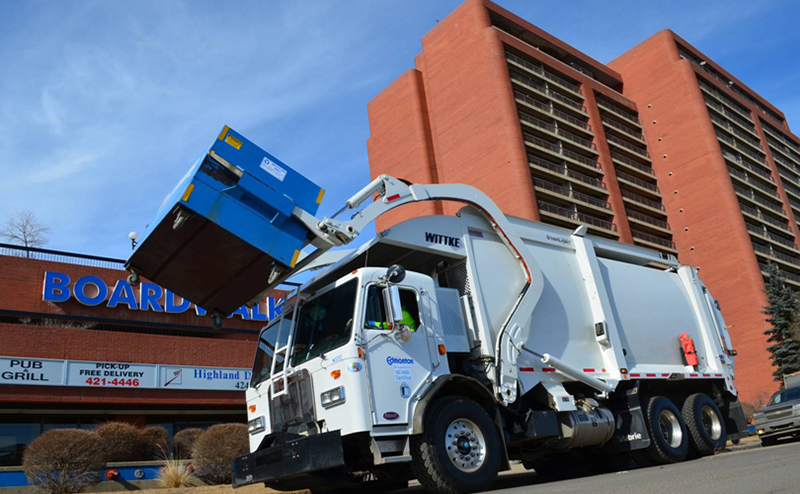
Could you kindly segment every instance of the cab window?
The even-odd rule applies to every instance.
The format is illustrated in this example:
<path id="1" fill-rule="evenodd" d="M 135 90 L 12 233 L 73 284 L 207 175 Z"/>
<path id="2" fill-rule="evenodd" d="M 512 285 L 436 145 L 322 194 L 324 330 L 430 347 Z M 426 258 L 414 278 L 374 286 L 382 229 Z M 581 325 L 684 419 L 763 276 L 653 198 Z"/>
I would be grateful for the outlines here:
<path id="1" fill-rule="evenodd" d="M 364 328 L 373 329 L 390 329 L 391 326 L 387 320 L 382 293 L 383 288 L 377 285 L 373 285 L 368 288 L 366 307 L 366 314 L 364 322 Z M 400 323 L 409 326 L 413 332 L 420 326 L 421 319 L 417 299 L 416 292 L 410 289 L 401 289 L 399 290 L 401 303 L 404 315 L 404 320 Z"/>

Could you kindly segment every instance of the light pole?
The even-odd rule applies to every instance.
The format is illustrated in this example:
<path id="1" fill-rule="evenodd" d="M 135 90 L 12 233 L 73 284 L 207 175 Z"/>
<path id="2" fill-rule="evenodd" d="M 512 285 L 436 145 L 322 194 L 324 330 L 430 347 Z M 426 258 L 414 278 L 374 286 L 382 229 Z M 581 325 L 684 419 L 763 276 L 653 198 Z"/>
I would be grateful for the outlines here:
<path id="1" fill-rule="evenodd" d="M 134 231 L 131 231 L 128 236 L 131 241 L 132 250 L 135 249 L 136 245 L 137 245 L 138 233 Z"/>

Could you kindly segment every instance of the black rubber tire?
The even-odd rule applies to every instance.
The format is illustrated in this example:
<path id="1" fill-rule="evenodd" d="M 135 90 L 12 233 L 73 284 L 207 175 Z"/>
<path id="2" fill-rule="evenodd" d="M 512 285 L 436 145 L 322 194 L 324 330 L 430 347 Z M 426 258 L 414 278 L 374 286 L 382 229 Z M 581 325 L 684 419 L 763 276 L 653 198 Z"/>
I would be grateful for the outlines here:
<path id="1" fill-rule="evenodd" d="M 411 437 L 412 459 L 411 465 L 413 473 L 427 491 L 444 494 L 455 494 L 488 490 L 494 482 L 501 464 L 501 446 L 500 437 L 496 426 L 485 410 L 472 400 L 463 397 L 451 396 L 435 401 L 426 412 L 424 422 L 424 432 Z M 444 446 L 449 424 L 458 419 L 466 419 L 475 424 L 484 438 L 486 445 L 486 452 L 483 464 L 474 472 L 465 472 L 457 468 L 448 457 Z"/>
<path id="2" fill-rule="evenodd" d="M 645 456 L 655 464 L 665 464 L 681 462 L 686 459 L 689 449 L 688 432 L 680 412 L 673 402 L 664 396 L 653 396 L 647 400 L 644 407 L 647 430 L 651 441 L 649 446 L 644 451 Z M 671 446 L 662 432 L 660 422 L 662 412 L 671 412 L 680 427 L 681 441 L 676 447 Z"/>
<path id="3" fill-rule="evenodd" d="M 701 393 L 696 393 L 689 396 L 684 403 L 681 412 L 689 434 L 690 446 L 700 457 L 713 455 L 718 451 L 722 451 L 725 447 L 727 436 L 725 426 L 725 421 L 720 411 L 714 402 L 708 395 Z M 707 430 L 703 418 L 702 411 L 704 408 L 711 409 L 716 416 L 716 419 L 721 430 L 718 438 L 715 440 Z"/>

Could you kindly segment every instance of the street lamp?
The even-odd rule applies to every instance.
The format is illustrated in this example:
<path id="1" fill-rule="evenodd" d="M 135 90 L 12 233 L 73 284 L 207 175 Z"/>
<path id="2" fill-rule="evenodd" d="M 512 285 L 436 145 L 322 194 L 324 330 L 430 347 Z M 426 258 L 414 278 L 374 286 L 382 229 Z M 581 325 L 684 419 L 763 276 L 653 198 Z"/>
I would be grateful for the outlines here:
<path id="1" fill-rule="evenodd" d="M 134 231 L 131 231 L 128 236 L 131 241 L 132 249 L 132 250 L 135 249 L 136 245 L 137 245 L 138 233 Z"/>

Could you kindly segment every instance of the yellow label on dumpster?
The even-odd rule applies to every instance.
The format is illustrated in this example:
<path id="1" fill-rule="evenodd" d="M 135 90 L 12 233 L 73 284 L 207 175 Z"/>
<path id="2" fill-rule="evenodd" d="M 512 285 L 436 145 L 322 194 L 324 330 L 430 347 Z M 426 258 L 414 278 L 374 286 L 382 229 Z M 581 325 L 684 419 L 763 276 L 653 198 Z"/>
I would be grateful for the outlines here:
<path id="1" fill-rule="evenodd" d="M 233 147 L 238 150 L 241 148 L 242 142 L 236 138 L 232 135 L 229 134 L 229 135 L 225 137 L 224 141 Z"/>

